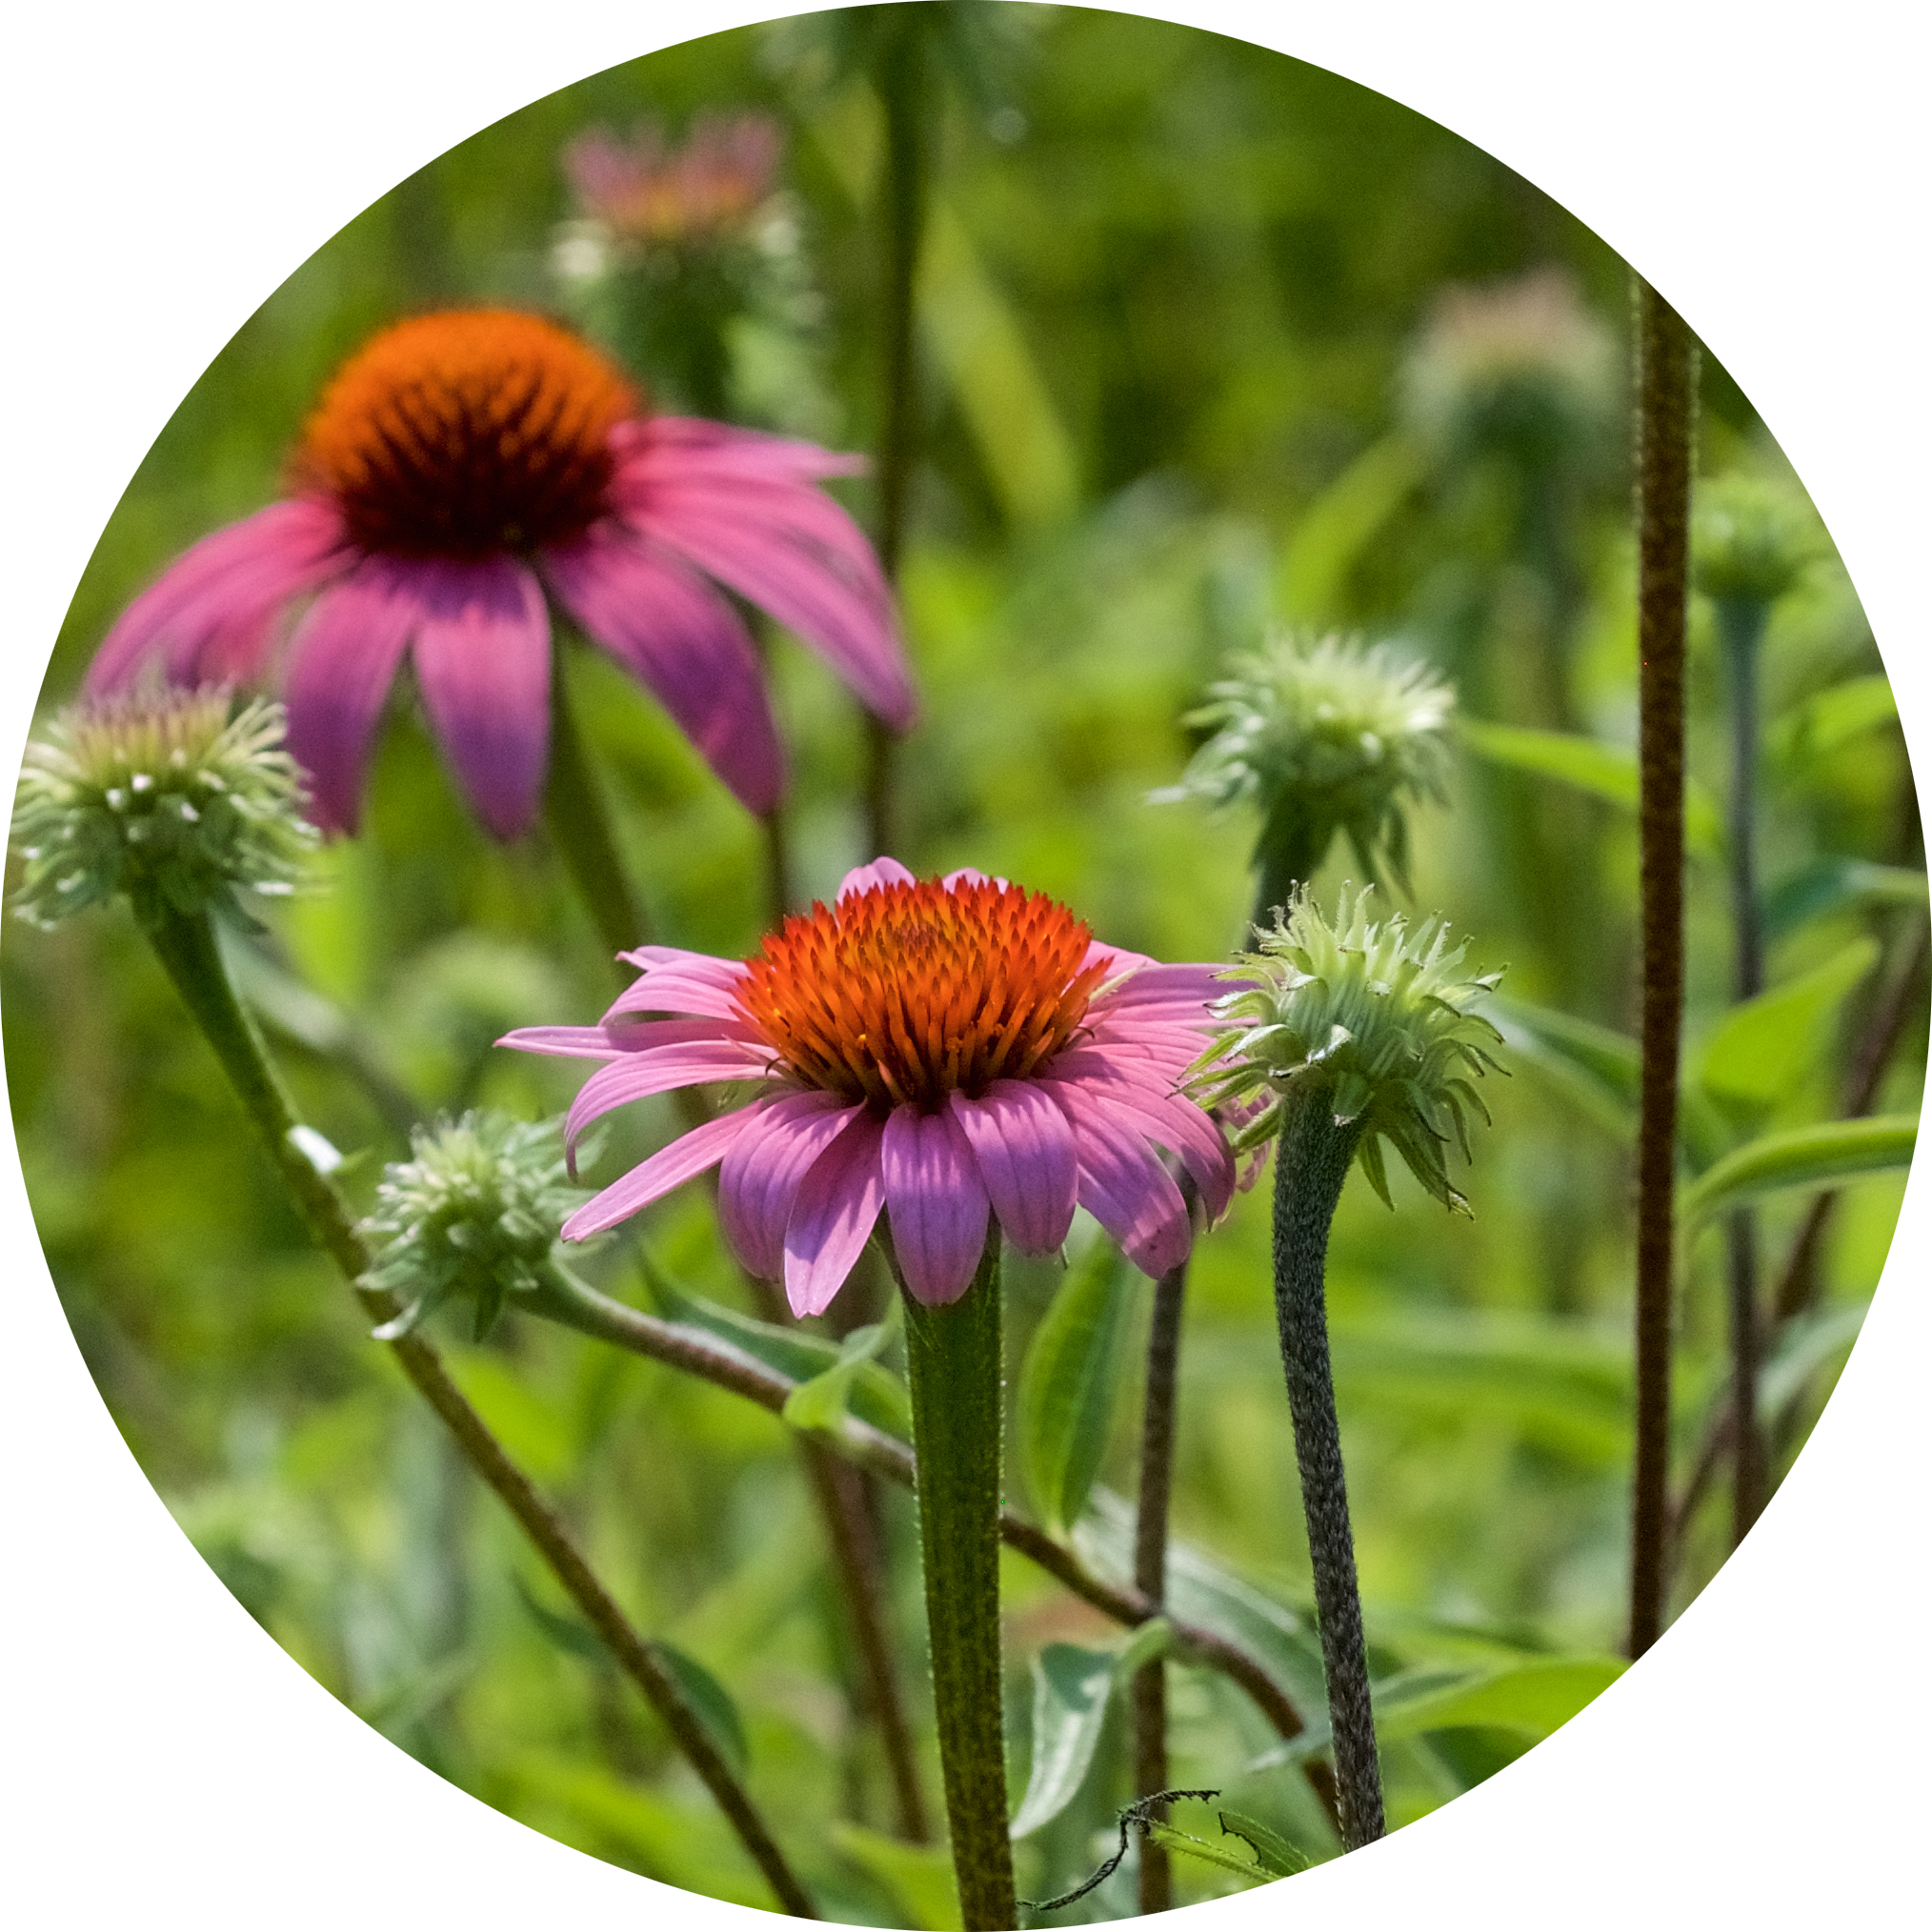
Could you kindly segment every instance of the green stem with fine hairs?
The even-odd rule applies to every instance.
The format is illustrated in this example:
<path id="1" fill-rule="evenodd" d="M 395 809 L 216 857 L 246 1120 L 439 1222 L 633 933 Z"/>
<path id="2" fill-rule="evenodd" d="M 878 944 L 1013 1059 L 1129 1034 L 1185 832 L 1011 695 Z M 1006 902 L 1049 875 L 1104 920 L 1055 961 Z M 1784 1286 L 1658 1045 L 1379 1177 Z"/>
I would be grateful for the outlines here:
<path id="1" fill-rule="evenodd" d="M 916 1489 L 934 1689 L 944 1791 L 964 1932 L 1009 1932 L 1018 1917 L 1009 1833 L 1003 1726 L 998 1581 L 1002 1385 L 998 1236 L 994 1232 L 971 1286 L 957 1301 L 930 1308 L 905 1294 L 906 1342 L 916 1464 Z"/>
<path id="2" fill-rule="evenodd" d="M 1684 972 L 1683 887 L 1684 667 L 1690 508 L 1697 371 L 1696 342 L 1680 317 L 1652 289 L 1637 286 L 1639 592 L 1640 877 L 1641 953 L 1640 1100 L 1636 1222 L 1636 1426 L 1628 1649 L 1635 1660 L 1656 1640 L 1662 1625 L 1669 1442 L 1677 1117 Z"/>
<path id="3" fill-rule="evenodd" d="M 1329 1351 L 1325 1303 L 1325 1258 L 1330 1227 L 1361 1130 L 1335 1122 L 1328 1092 L 1302 1087 L 1284 1097 L 1277 1154 L 1273 1235 L 1276 1307 L 1307 1528 L 1331 1724 L 1341 1838 L 1351 1851 L 1384 1835 L 1384 1811 L 1358 1589 Z"/>
<path id="4" fill-rule="evenodd" d="M 760 1816 L 654 1646 L 641 1638 L 587 1564 L 559 1519 L 514 1464 L 449 1376 L 436 1353 L 421 1336 L 412 1332 L 388 1342 L 402 1370 L 443 1420 L 468 1463 L 507 1506 L 553 1574 L 654 1709 L 728 1819 L 787 1912 L 809 1919 L 817 1915 Z M 377 1322 L 391 1321 L 401 1310 L 394 1297 L 363 1282 L 372 1258 L 338 1191 L 297 1143 L 295 1117 L 252 1021 L 236 998 L 225 972 L 214 932 L 206 914 L 188 916 L 151 901 L 135 904 L 136 916 L 161 963 L 206 1038 L 311 1231 L 354 1292 L 366 1315 Z"/>

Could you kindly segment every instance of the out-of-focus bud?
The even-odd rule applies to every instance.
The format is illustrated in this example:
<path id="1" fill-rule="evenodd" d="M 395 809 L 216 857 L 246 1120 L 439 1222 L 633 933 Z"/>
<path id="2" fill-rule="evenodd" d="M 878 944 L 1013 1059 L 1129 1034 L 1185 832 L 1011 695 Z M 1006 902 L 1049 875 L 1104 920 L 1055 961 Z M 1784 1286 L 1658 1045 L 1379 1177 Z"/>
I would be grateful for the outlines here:
<path id="1" fill-rule="evenodd" d="M 1796 484 L 1733 473 L 1699 486 L 1694 499 L 1692 570 L 1694 586 L 1718 603 L 1751 603 L 1769 606 L 1792 589 L 1813 562 L 1827 552 L 1827 541 L 1813 506 Z"/>

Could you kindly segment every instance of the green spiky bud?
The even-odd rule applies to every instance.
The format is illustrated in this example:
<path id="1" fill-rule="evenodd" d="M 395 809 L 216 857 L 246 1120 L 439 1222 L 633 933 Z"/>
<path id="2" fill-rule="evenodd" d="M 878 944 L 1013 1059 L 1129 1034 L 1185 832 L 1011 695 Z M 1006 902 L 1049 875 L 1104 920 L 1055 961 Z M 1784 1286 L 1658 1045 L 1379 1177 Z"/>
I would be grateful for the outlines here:
<path id="1" fill-rule="evenodd" d="M 1318 867 L 1335 834 L 1345 832 L 1357 862 L 1372 879 L 1385 870 L 1406 888 L 1408 802 L 1444 798 L 1448 723 L 1455 707 L 1455 689 L 1425 663 L 1386 643 L 1280 631 L 1258 650 L 1233 657 L 1227 677 L 1208 687 L 1209 702 L 1183 721 L 1213 733 L 1193 757 L 1180 785 L 1156 797 L 1199 799 L 1218 808 L 1252 799 L 1263 816 L 1253 863 L 1262 879 L 1261 906 L 1272 909 Z"/>
<path id="2" fill-rule="evenodd" d="M 163 908 L 188 916 L 239 902 L 237 894 L 287 895 L 300 876 L 318 835 L 301 817 L 304 791 L 300 769 L 282 747 L 286 716 L 280 704 L 253 699 L 231 716 L 231 696 L 224 688 L 161 688 L 86 701 L 58 714 L 26 751 L 12 832 L 26 860 L 25 879 L 13 902 L 19 916 L 44 928 L 121 893 L 129 896 L 138 916 Z"/>
<path id="3" fill-rule="evenodd" d="M 1479 287 L 1452 287 L 1440 292 L 1403 366 L 1399 387 L 1403 416 L 1419 438 L 1442 459 L 1459 460 L 1485 453 L 1499 454 L 1529 470 L 1547 471 L 1613 452 L 1625 407 L 1617 337 L 1580 303 L 1573 280 L 1562 271 L 1545 268 L 1510 281 Z"/>
<path id="4" fill-rule="evenodd" d="M 1452 1134 L 1467 1160 L 1469 1110 L 1489 1117 L 1468 1077 L 1502 1069 L 1487 1050 L 1501 1035 L 1470 1009 L 1499 982 L 1500 971 L 1469 978 L 1458 976 L 1467 943 L 1449 946 L 1447 923 L 1431 917 L 1412 933 L 1399 914 L 1373 923 L 1368 915 L 1371 890 L 1343 891 L 1332 924 L 1303 888 L 1227 978 L 1251 982 L 1215 1003 L 1223 1029 L 1197 1064 L 1191 1089 L 1204 1106 L 1244 1101 L 1265 1092 L 1270 1099 L 1233 1137 L 1238 1152 L 1278 1133 L 1284 1101 L 1294 1094 L 1317 1097 L 1338 1125 L 1355 1136 L 1357 1158 L 1382 1200 L 1392 1203 L 1379 1142 L 1386 1139 L 1427 1191 L 1450 1209 L 1468 1213 L 1467 1199 L 1449 1181 L 1444 1155 Z"/>
<path id="5" fill-rule="evenodd" d="M 1809 566 L 1827 551 L 1826 539 L 1812 504 L 1795 483 L 1734 473 L 1699 486 L 1696 493 L 1693 521 L 1692 574 L 1696 588 L 1718 602 L 1774 603 L 1795 586 Z"/>
<path id="6" fill-rule="evenodd" d="M 564 1218 L 584 1197 L 565 1182 L 566 1167 L 557 1122 L 523 1123 L 484 1110 L 413 1130 L 412 1160 L 388 1164 L 378 1187 L 375 1210 L 360 1231 L 382 1250 L 364 1281 L 406 1300 L 404 1312 L 375 1333 L 387 1340 L 407 1333 L 453 1296 L 474 1298 L 474 1336 L 487 1336 L 509 1296 L 535 1294 Z"/>

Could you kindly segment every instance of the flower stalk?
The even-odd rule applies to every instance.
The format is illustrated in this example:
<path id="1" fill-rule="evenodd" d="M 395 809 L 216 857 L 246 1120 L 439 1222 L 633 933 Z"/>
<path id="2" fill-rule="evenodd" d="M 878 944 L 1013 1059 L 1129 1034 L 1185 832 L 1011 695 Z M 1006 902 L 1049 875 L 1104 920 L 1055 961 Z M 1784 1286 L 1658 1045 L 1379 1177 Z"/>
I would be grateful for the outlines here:
<path id="1" fill-rule="evenodd" d="M 652 941 L 650 923 L 624 870 L 608 807 L 590 763 L 566 686 L 562 651 L 554 653 L 552 670 L 550 759 L 544 800 L 545 821 L 572 880 L 604 944 L 613 955 Z"/>
<path id="2" fill-rule="evenodd" d="M 1002 1932 L 1017 1923 L 1009 1828 L 1003 1728 L 998 1580 L 1001 1422 L 999 1242 L 994 1232 L 970 1287 L 953 1303 L 929 1307 L 906 1294 L 906 1343 L 916 1463 L 916 1491 L 935 1698 L 945 1798 L 964 1932 Z"/>

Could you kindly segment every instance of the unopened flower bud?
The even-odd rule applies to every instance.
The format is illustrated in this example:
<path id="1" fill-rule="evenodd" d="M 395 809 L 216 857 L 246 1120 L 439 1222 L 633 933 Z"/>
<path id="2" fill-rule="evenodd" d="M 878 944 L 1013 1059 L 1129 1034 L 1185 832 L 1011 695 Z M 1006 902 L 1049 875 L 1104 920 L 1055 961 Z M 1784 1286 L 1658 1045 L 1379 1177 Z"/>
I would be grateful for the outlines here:
<path id="1" fill-rule="evenodd" d="M 117 894 L 126 894 L 139 916 L 165 910 L 190 916 L 236 900 L 236 894 L 286 895 L 299 877 L 317 835 L 302 818 L 303 775 L 282 747 L 285 719 L 280 704 L 252 700 L 231 718 L 231 697 L 224 688 L 142 690 L 84 702 L 59 714 L 26 752 L 12 831 L 26 860 L 25 879 L 13 904 L 23 917 L 44 928 Z"/>
<path id="2" fill-rule="evenodd" d="M 565 1183 L 565 1162 L 556 1122 L 522 1123 L 492 1112 L 475 1112 L 413 1132 L 412 1160 L 389 1164 L 377 1190 L 376 1208 L 361 1231 L 382 1244 L 378 1260 L 364 1280 L 405 1300 L 404 1312 L 376 1331 L 379 1338 L 392 1339 L 409 1332 L 438 1305 L 453 1297 L 473 1299 L 476 1338 L 488 1335 L 509 1296 L 535 1293 L 565 1217 L 583 1197 Z"/>
<path id="3" fill-rule="evenodd" d="M 1696 493 L 1693 520 L 1692 574 L 1697 589 L 1720 603 L 1750 603 L 1767 607 L 1787 593 L 1826 548 L 1824 534 L 1810 501 L 1795 484 L 1734 473 L 1701 484 Z"/>
<path id="4" fill-rule="evenodd" d="M 1233 1138 L 1238 1152 L 1278 1133 L 1284 1100 L 1297 1094 L 1311 1097 L 1356 1137 L 1356 1157 L 1380 1197 L 1391 1201 L 1380 1142 L 1386 1138 L 1428 1193 L 1453 1210 L 1468 1212 L 1466 1199 L 1449 1181 L 1444 1155 L 1452 1133 L 1467 1159 L 1467 1109 L 1489 1117 L 1468 1077 L 1502 1070 L 1486 1047 L 1501 1036 L 1470 1009 L 1499 980 L 1499 972 L 1464 979 L 1458 975 L 1467 946 L 1449 947 L 1446 922 L 1432 917 L 1411 933 L 1399 914 L 1371 923 L 1367 887 L 1352 896 L 1345 887 L 1332 925 L 1301 889 L 1229 977 L 1251 982 L 1215 1003 L 1223 1029 L 1198 1062 L 1191 1090 L 1203 1106 L 1240 1103 L 1264 1093 L 1270 1100 Z"/>

